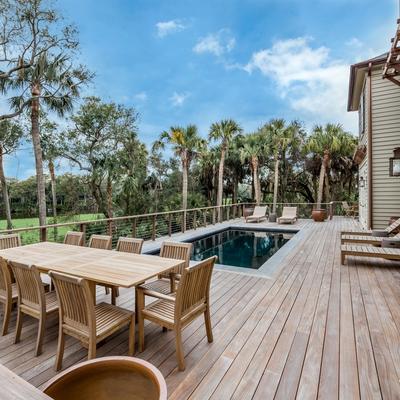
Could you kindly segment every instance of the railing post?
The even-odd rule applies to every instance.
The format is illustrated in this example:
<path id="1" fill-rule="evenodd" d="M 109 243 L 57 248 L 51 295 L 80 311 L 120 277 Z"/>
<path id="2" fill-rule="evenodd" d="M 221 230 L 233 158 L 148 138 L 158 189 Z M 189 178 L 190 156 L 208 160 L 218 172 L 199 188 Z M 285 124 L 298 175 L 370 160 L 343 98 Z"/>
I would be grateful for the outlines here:
<path id="1" fill-rule="evenodd" d="M 197 222 L 196 218 L 197 212 L 195 209 L 193 219 L 193 229 L 196 230 L 196 226 Z"/>
<path id="2" fill-rule="evenodd" d="M 230 218 L 230 207 L 227 207 L 227 220 L 228 222 L 230 220 L 229 216 Z"/>
<path id="3" fill-rule="evenodd" d="M 113 230 L 113 222 L 110 220 L 107 221 L 107 225 L 108 235 L 111 236 L 112 236 Z"/>
<path id="4" fill-rule="evenodd" d="M 132 224 L 132 237 L 135 238 L 137 234 L 137 220 L 138 219 L 134 218 Z"/>
<path id="5" fill-rule="evenodd" d="M 42 242 L 47 241 L 47 228 L 45 227 L 41 227 L 40 230 L 40 241 Z"/>
<path id="6" fill-rule="evenodd" d="M 83 232 L 84 233 L 83 238 L 83 246 L 87 245 L 86 244 L 86 224 L 82 223 L 80 225 L 80 232 Z"/>
<path id="7" fill-rule="evenodd" d="M 205 228 L 207 225 L 207 212 L 205 209 L 203 212 L 203 224 Z"/>
<path id="8" fill-rule="evenodd" d="M 185 209 L 183 212 L 182 230 L 182 232 L 183 234 L 186 230 L 186 224 L 187 216 L 187 212 Z"/>
<path id="9" fill-rule="evenodd" d="M 152 240 L 154 241 L 156 237 L 156 215 L 153 215 L 152 222 Z"/>
<path id="10" fill-rule="evenodd" d="M 212 213 L 212 224 L 215 225 L 216 221 L 216 210 L 217 209 L 213 208 Z"/>
<path id="11" fill-rule="evenodd" d="M 168 225 L 168 234 L 170 238 L 172 235 L 172 215 L 170 212 L 169 216 Z"/>

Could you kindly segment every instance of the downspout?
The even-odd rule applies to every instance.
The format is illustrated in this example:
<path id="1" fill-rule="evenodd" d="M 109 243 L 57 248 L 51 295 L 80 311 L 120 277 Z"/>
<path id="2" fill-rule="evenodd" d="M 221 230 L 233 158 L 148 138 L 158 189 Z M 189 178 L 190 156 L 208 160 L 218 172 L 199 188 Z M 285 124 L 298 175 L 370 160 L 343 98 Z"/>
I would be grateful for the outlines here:
<path id="1" fill-rule="evenodd" d="M 372 76 L 371 72 L 372 68 L 372 63 L 369 63 L 368 68 L 368 123 L 368 134 L 367 138 L 368 142 L 367 144 L 368 166 L 367 176 L 368 186 L 368 229 L 373 229 L 373 167 L 373 163 L 372 140 Z"/>

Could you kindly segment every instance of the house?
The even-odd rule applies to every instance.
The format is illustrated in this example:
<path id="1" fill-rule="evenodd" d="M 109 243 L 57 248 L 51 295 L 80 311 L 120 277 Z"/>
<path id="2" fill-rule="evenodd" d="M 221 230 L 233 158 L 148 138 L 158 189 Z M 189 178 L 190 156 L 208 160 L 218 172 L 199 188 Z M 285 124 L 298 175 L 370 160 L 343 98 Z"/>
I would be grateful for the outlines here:
<path id="1" fill-rule="evenodd" d="M 400 83 L 397 76 L 384 79 L 382 75 L 388 59 L 388 52 L 374 58 L 355 64 L 351 66 L 348 99 L 348 111 L 358 111 L 359 119 L 359 145 L 354 158 L 359 166 L 359 218 L 364 227 L 378 229 L 386 227 L 391 217 L 400 217 L 400 176 L 396 176 L 396 169 L 400 164 L 400 121 Z"/>

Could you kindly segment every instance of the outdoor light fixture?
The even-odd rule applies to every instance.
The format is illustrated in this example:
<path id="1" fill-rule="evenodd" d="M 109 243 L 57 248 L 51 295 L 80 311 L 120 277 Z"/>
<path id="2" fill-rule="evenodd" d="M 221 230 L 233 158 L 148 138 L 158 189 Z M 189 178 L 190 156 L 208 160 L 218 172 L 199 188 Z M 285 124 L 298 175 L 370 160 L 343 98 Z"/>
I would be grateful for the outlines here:
<path id="1" fill-rule="evenodd" d="M 359 180 L 359 186 L 360 188 L 364 188 L 365 186 L 365 181 L 363 176 L 361 176 Z"/>
<path id="2" fill-rule="evenodd" d="M 393 150 L 393 158 L 392 156 L 389 160 L 389 176 L 400 176 L 400 147 L 398 147 Z"/>

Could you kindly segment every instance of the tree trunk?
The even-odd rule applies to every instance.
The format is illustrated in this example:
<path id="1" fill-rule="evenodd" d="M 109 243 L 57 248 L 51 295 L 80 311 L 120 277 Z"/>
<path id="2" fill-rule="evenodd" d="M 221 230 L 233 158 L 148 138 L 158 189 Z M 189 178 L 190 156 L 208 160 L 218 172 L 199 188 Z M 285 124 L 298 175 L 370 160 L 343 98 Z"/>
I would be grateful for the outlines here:
<path id="1" fill-rule="evenodd" d="M 110 175 L 108 173 L 107 180 L 107 187 L 106 191 L 107 197 L 107 217 L 109 218 L 113 218 L 113 195 L 112 180 Z"/>
<path id="2" fill-rule="evenodd" d="M 325 199 L 326 203 L 329 203 L 331 198 L 330 187 L 329 181 L 328 170 L 326 170 L 325 177 Z"/>
<path id="3" fill-rule="evenodd" d="M 31 104 L 31 133 L 35 158 L 36 175 L 38 200 L 39 222 L 40 226 L 46 225 L 46 205 L 45 184 L 45 180 L 43 171 L 43 167 L 42 150 L 40 141 L 39 118 L 39 100 L 36 96 L 40 96 L 40 90 L 39 85 L 34 85 L 32 88 L 31 93 L 33 97 Z"/>
<path id="4" fill-rule="evenodd" d="M 258 158 L 255 156 L 253 156 L 251 161 L 252 165 L 253 177 L 254 186 L 255 196 L 256 205 L 259 205 L 261 201 L 261 194 L 259 178 L 258 173 Z"/>
<path id="5" fill-rule="evenodd" d="M 49 160 L 48 162 L 48 166 L 51 180 L 52 203 L 53 213 L 53 221 L 55 225 L 57 222 L 57 204 L 56 187 L 56 183 L 55 170 L 53 160 Z M 54 240 L 57 241 L 58 232 L 56 226 L 53 231 L 54 236 Z"/>
<path id="6" fill-rule="evenodd" d="M 218 221 L 221 221 L 222 215 L 221 209 L 219 208 L 222 204 L 223 190 L 223 182 L 224 166 L 226 150 L 223 144 L 221 151 L 221 156 L 219 165 L 218 178 L 218 182 L 217 201 Z"/>
<path id="7" fill-rule="evenodd" d="M 318 190 L 317 205 L 317 209 L 320 209 L 321 207 L 322 199 L 323 197 L 324 181 L 325 176 L 326 172 L 326 167 L 324 162 L 322 162 L 321 167 L 319 179 Z"/>
<path id="8" fill-rule="evenodd" d="M 187 209 L 188 193 L 188 163 L 186 158 L 184 157 L 182 160 L 182 209 L 185 210 Z"/>
<path id="9" fill-rule="evenodd" d="M 8 189 L 5 175 L 4 171 L 3 160 L 3 150 L 1 146 L 0 147 L 0 181 L 2 189 L 2 193 L 5 211 L 5 214 L 7 222 L 7 229 L 12 229 L 12 222 L 10 204 L 9 200 Z"/>
<path id="10" fill-rule="evenodd" d="M 274 184 L 273 203 L 273 208 L 272 212 L 275 214 L 276 213 L 277 203 L 278 194 L 279 176 L 279 159 L 276 155 L 275 159 L 274 176 Z"/>

